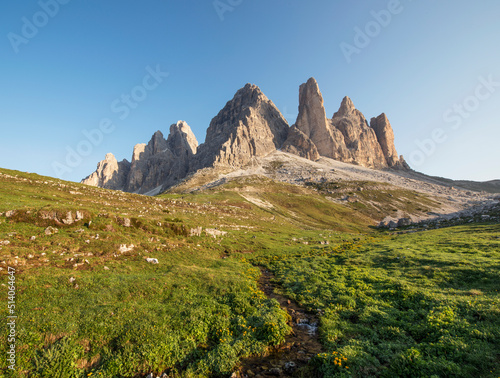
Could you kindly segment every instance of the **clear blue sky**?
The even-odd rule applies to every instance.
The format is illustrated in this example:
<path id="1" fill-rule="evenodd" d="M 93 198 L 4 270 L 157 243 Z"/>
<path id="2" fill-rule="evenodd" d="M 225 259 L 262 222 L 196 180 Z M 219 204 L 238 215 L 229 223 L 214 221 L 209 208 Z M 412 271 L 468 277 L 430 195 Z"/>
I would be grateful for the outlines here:
<path id="1" fill-rule="evenodd" d="M 4 0 L 0 6 L 0 166 L 78 181 L 92 172 L 106 153 L 113 152 L 117 158 L 130 160 L 134 144 L 148 141 L 156 129 L 168 133 L 170 124 L 183 119 L 191 126 L 199 141 L 203 142 L 210 121 L 241 86 L 248 82 L 258 85 L 292 124 L 297 116 L 298 86 L 313 75 L 319 83 L 329 117 L 337 110 L 343 96 L 348 95 L 368 119 L 385 111 L 394 129 L 397 149 L 414 168 L 425 173 L 459 179 L 487 180 L 500 178 L 500 21 L 500 2 L 496 0 L 469 1 L 461 0 L 307 1 L 299 0 L 219 0 L 219 14 L 212 0 L 152 0 L 143 2 L 128 0 L 59 0 L 58 10 L 54 5 L 55 0 L 29 1 Z M 54 171 L 54 161 L 66 166 L 67 148 L 76 149 L 86 138 L 82 131 L 97 128 L 107 117 L 116 128 L 89 150 L 87 155 L 63 173 Z M 149 89 L 157 84 L 148 75 L 147 67 L 170 73 L 152 90 L 137 88 L 146 77 Z M 133 92 L 138 101 L 125 112 L 120 96 Z M 369 34 L 368 39 L 357 36 L 360 30 Z M 351 49 L 351 54 L 343 52 L 342 47 Z"/>

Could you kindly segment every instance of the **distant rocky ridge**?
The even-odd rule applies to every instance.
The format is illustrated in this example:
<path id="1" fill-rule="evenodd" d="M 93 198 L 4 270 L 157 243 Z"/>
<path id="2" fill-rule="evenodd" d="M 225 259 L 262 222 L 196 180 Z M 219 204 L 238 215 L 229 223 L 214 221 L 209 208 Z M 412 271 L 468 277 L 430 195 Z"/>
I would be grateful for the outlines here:
<path id="1" fill-rule="evenodd" d="M 182 120 L 170 126 L 170 133 L 166 141 L 160 131 L 156 132 L 148 144 L 137 144 L 134 148 L 131 164 L 126 159 L 118 164 L 113 154 L 107 154 L 105 160 L 98 163 L 97 170 L 82 181 L 82 183 L 109 189 L 122 190 L 128 192 L 147 193 L 155 190 L 159 192 L 161 188 L 170 186 L 185 177 L 189 171 L 190 164 L 197 151 L 198 143 L 188 124 Z"/>
<path id="2" fill-rule="evenodd" d="M 344 98 L 339 109 L 331 119 L 327 119 L 322 95 L 315 79 L 311 78 L 299 88 L 299 113 L 295 124 L 290 127 L 281 113 L 257 86 L 248 84 L 241 88 L 210 123 L 204 143 L 198 147 L 198 143 L 188 124 L 181 120 L 170 127 L 170 132 L 166 141 L 160 131 L 156 132 L 148 144 L 137 144 L 134 149 L 131 163 L 126 160 L 118 162 L 113 154 L 107 154 L 104 160 L 98 163 L 97 170 L 81 182 L 85 184 L 106 188 L 153 195 L 162 192 L 183 179 L 190 173 L 208 167 L 222 166 L 236 169 L 251 163 L 252 159 L 265 156 L 277 150 L 282 150 L 315 161 L 324 156 L 340 161 L 377 169 L 410 169 L 402 157 L 398 157 L 394 144 L 394 132 L 384 112 L 369 123 L 348 97 Z"/>

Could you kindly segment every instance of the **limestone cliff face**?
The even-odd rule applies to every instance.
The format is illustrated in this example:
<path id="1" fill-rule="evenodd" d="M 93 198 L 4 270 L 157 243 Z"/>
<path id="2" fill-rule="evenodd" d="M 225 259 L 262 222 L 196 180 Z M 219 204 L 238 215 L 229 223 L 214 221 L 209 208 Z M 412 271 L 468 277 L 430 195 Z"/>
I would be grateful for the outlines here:
<path id="1" fill-rule="evenodd" d="M 372 168 L 403 167 L 398 158 L 394 145 L 394 136 L 387 118 L 383 119 L 379 117 L 374 121 L 371 128 L 362 113 L 357 110 L 349 97 L 343 99 L 339 109 L 331 119 L 327 119 L 322 95 L 315 79 L 311 77 L 306 83 L 301 85 L 299 91 L 299 112 L 295 126 L 308 137 L 316 147 L 319 155 L 346 162 L 361 165 Z M 288 147 L 289 151 L 293 150 Z"/>
<path id="2" fill-rule="evenodd" d="M 296 122 L 297 129 L 304 133 L 313 143 L 316 147 L 319 155 L 328 157 L 339 160 L 343 160 L 348 153 L 345 144 L 343 135 L 331 125 L 331 120 L 328 120 L 326 114 L 324 106 L 324 101 L 318 85 L 314 78 L 310 78 L 307 82 L 301 85 L 299 89 L 299 113 Z"/>
<path id="3" fill-rule="evenodd" d="M 189 170 L 189 164 L 198 147 L 198 143 L 195 137 L 187 123 L 182 120 L 170 126 L 170 133 L 166 141 L 160 131 L 156 132 L 148 144 L 139 144 L 134 147 L 133 157 L 126 190 L 130 192 L 146 193 L 152 190 L 163 186 L 167 187 L 184 178 Z"/>
<path id="4" fill-rule="evenodd" d="M 339 159 L 343 161 L 353 163 L 372 168 L 383 168 L 388 166 L 380 145 L 377 140 L 374 130 L 370 128 L 366 119 L 362 113 L 354 107 L 354 105 L 349 97 L 344 97 L 339 109 L 333 116 L 331 121 L 332 127 L 341 132 L 344 138 L 344 142 L 348 152 Z"/>
<path id="5" fill-rule="evenodd" d="M 103 160 L 98 163 L 96 171 L 81 181 L 85 184 L 110 189 L 115 189 L 122 190 L 125 188 L 127 181 L 127 177 L 130 170 L 130 162 L 124 159 L 122 162 L 118 162 L 112 153 L 108 153 Z"/>
<path id="6" fill-rule="evenodd" d="M 198 146 L 198 142 L 194 134 L 191 129 L 187 123 L 183 121 L 180 121 L 175 124 L 171 125 L 170 129 L 170 133 L 167 142 L 167 147 L 172 151 L 175 156 L 184 156 L 189 159 L 191 157 L 196 154 Z"/>
<path id="7" fill-rule="evenodd" d="M 371 128 L 375 131 L 376 136 L 387 162 L 390 167 L 396 167 L 401 165 L 402 163 L 399 158 L 394 144 L 394 133 L 390 123 L 384 112 L 376 118 L 375 117 L 371 119 L 370 124 Z"/>
<path id="8" fill-rule="evenodd" d="M 189 173 L 203 168 L 218 166 L 237 168 L 247 165 L 256 157 L 263 157 L 278 149 L 312 160 L 317 160 L 323 156 L 349 163 L 357 164 L 372 168 L 385 168 L 410 169 L 402 157 L 398 157 L 394 144 L 394 132 L 385 114 L 372 118 L 370 126 L 362 113 L 357 110 L 349 97 L 343 99 L 339 109 L 331 119 L 327 118 L 322 95 L 315 79 L 311 78 L 299 87 L 299 113 L 295 124 L 290 128 L 281 113 L 257 86 L 249 84 L 239 90 L 211 122 L 207 131 L 205 143 L 200 146 L 187 123 L 180 121 L 172 125 L 167 140 L 159 130 L 153 136 L 148 144 L 137 144 L 134 148 L 131 164 L 125 160 L 119 163 L 111 153 L 99 163 L 96 171 L 81 182 L 91 185 L 131 192 L 155 194 L 168 188 L 186 177 Z"/>
<path id="9" fill-rule="evenodd" d="M 321 150 L 326 150 L 321 142 L 328 142 L 331 138 L 330 126 L 329 126 L 324 106 L 324 101 L 318 85 L 314 78 L 310 78 L 306 83 L 302 84 L 299 88 L 299 112 L 296 123 L 297 128 L 310 138 Z"/>
<path id="10" fill-rule="evenodd" d="M 281 149 L 282 151 L 290 153 L 315 161 L 319 159 L 320 155 L 316 146 L 306 134 L 301 131 L 295 125 L 290 128 L 287 140 L 286 140 Z"/>
<path id="11" fill-rule="evenodd" d="M 253 157 L 265 156 L 281 147 L 287 137 L 289 128 L 287 122 L 276 107 L 262 92 L 256 85 L 247 84 L 244 88 L 240 89 L 211 122 L 207 131 L 205 143 L 201 145 L 192 167 L 193 170 L 211 166 L 221 166 L 240 167 L 251 161 Z"/>
<path id="12" fill-rule="evenodd" d="M 85 184 L 130 192 L 147 193 L 153 190 L 160 190 L 173 184 L 186 176 L 190 162 L 198 146 L 196 139 L 189 126 L 182 120 L 171 126 L 169 136 L 166 141 L 159 130 L 154 134 L 148 144 L 137 144 L 134 148 L 131 163 L 125 162 L 117 163 L 112 154 L 106 155 L 106 159 L 98 164 L 98 170 L 81 182 Z"/>

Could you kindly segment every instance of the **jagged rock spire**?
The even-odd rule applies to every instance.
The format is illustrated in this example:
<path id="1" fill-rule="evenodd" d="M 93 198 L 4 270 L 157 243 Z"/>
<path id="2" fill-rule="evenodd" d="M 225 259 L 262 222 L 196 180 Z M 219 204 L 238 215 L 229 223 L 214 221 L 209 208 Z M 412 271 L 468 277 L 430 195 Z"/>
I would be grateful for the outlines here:
<path id="1" fill-rule="evenodd" d="M 148 144 L 137 144 L 134 148 L 131 164 L 125 160 L 118 163 L 113 155 L 109 154 L 99 163 L 96 171 L 81 182 L 91 185 L 134 192 L 154 194 L 185 178 L 190 171 L 218 165 L 236 168 L 244 166 L 257 157 L 265 156 L 279 149 L 316 161 L 321 156 L 374 168 L 395 167 L 405 169 L 409 168 L 402 158 L 397 156 L 392 128 L 385 114 L 371 119 L 371 127 L 349 97 L 344 97 L 338 110 L 331 119 L 327 119 L 323 98 L 316 80 L 311 78 L 299 87 L 299 113 L 295 124 L 291 129 L 281 113 L 256 85 L 248 84 L 241 88 L 210 123 L 204 144 L 199 145 L 187 122 L 180 121 L 170 126 L 170 132 L 166 141 L 161 131 L 155 132 Z"/>
<path id="2" fill-rule="evenodd" d="M 246 84 L 242 89 L 238 90 L 234 96 L 211 122 L 206 135 L 205 143 L 200 146 L 192 169 L 194 170 L 214 165 L 220 165 L 237 167 L 248 163 L 255 157 L 264 156 L 281 147 L 288 134 L 288 123 L 276 107 L 262 92 L 256 85 Z"/>

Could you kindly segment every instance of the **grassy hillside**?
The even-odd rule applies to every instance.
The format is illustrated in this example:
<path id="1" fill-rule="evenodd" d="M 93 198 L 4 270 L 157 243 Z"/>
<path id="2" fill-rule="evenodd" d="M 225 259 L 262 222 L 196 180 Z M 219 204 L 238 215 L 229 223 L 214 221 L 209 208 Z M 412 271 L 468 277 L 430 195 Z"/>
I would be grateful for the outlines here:
<path id="1" fill-rule="evenodd" d="M 497 377 L 499 373 L 500 338 L 500 224 L 461 226 L 418 233 L 398 235 L 380 235 L 326 248 L 312 250 L 308 254 L 276 253 L 271 256 L 266 252 L 252 256 L 252 263 L 265 265 L 275 273 L 278 280 L 283 286 L 283 293 L 310 309 L 322 313 L 320 332 L 328 352 L 317 357 L 313 363 L 318 373 L 330 376 L 437 377 Z M 340 354 L 345 358 L 340 365 L 334 361 Z"/>
<path id="2" fill-rule="evenodd" d="M 325 240 L 319 237 L 320 229 L 329 228 L 328 219 L 340 230 L 365 230 L 370 221 L 347 212 L 345 217 L 331 217 L 339 206 L 280 183 L 271 191 L 272 182 L 254 183 L 258 192 L 266 185 L 271 193 L 289 194 L 293 206 L 280 199 L 276 200 L 276 209 L 261 208 L 239 195 L 237 191 L 246 186 L 240 182 L 219 190 L 189 195 L 170 194 L 154 198 L 99 189 L 25 173 L 0 170 L 0 223 L 2 294 L 6 298 L 7 266 L 16 268 L 16 303 L 18 342 L 17 376 L 53 377 L 64 371 L 67 376 L 134 376 L 139 373 L 170 371 L 172 375 L 202 376 L 230 373 L 242 356 L 263 352 L 266 347 L 280 343 L 289 330 L 286 314 L 275 301 L 268 300 L 257 288 L 258 269 L 240 260 L 242 256 L 256 251 L 269 250 L 285 245 L 292 251 Z M 214 237 L 204 232 L 199 236 L 191 236 L 191 230 L 198 227 L 224 232 L 223 236 Z M 6 335 L 2 334 L 0 352 L 6 353 Z M 82 219 L 68 225 L 68 213 L 76 220 L 78 211 Z M 294 217 L 288 217 L 288 206 L 295 210 Z M 146 258 L 156 258 L 159 264 L 147 263 Z M 8 375 L 6 361 L 2 360 L 2 370 Z M 307 204 L 311 204 L 317 209 L 309 212 Z M 2 316 L 8 315 L 3 305 Z"/>
<path id="3" fill-rule="evenodd" d="M 372 219 L 381 219 L 388 215 L 398 218 L 398 210 L 405 216 L 415 215 L 420 216 L 427 214 L 432 208 L 438 208 L 441 204 L 436 200 L 427 195 L 413 191 L 399 188 L 389 184 L 366 181 L 346 181 L 342 182 L 326 182 L 322 183 L 310 182 L 305 184 L 330 198 L 343 202 L 344 206 L 351 208 Z"/>
<path id="4" fill-rule="evenodd" d="M 320 314 L 322 341 L 331 354 L 313 358 L 309 373 L 321 376 L 411 374 L 423 364 L 429 365 L 428 374 L 489 375 L 498 359 L 499 302 L 498 289 L 499 247 L 498 224 L 471 226 L 395 236 L 372 231 L 370 214 L 338 204 L 320 190 L 289 185 L 256 176 L 236 179 L 216 188 L 189 194 L 169 193 L 154 198 L 110 191 L 25 173 L 0 169 L 0 296 L 7 299 L 8 267 L 15 268 L 16 295 L 15 299 L 17 360 L 15 373 L 9 370 L 5 358 L 0 361 L 4 377 L 136 377 L 167 371 L 171 377 L 229 376 L 246 356 L 262 353 L 270 346 L 280 344 L 289 331 L 288 315 L 275 300 L 268 299 L 258 287 L 259 265 L 265 265 L 275 272 L 287 295 Z M 338 368 L 333 352 L 342 353 L 350 369 Z M 5 356 L 8 342 L 6 333 L 0 334 L 0 353 Z M 7 317 L 7 300 L 0 308 L 2 320 Z M 473 348 L 484 350 L 481 364 Z M 445 349 L 456 344 L 459 351 Z"/>

